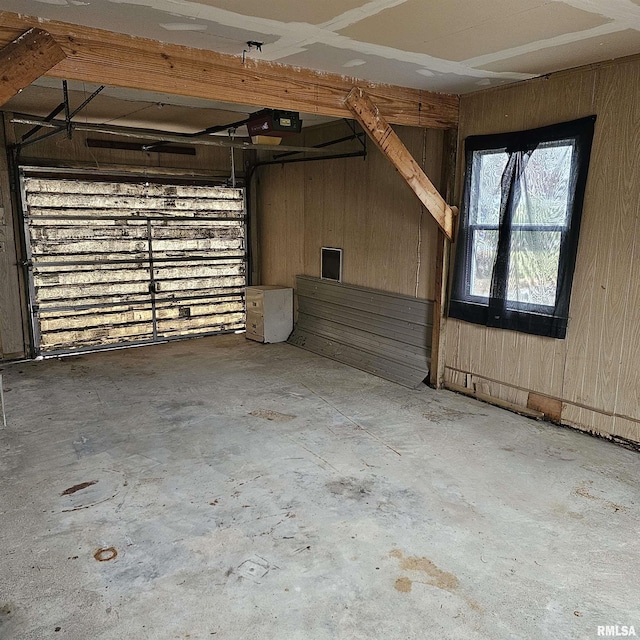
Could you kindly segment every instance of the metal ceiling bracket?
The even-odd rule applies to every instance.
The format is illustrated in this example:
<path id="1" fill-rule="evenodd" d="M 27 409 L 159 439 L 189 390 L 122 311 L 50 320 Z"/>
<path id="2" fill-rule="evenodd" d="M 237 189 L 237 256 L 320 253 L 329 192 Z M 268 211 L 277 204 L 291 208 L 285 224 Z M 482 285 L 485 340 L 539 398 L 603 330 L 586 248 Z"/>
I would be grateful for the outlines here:
<path id="1" fill-rule="evenodd" d="M 101 85 L 72 112 L 70 112 L 70 108 L 68 92 L 68 85 L 66 79 L 63 82 L 63 101 L 46 116 L 41 124 L 36 125 L 21 137 L 21 141 L 15 145 L 19 151 L 25 146 L 33 144 L 53 136 L 66 129 L 68 139 L 72 138 L 73 125 L 72 119 L 94 99 L 105 87 L 105 85 Z M 42 129 L 45 124 L 51 123 L 54 118 L 64 110 L 65 114 L 65 121 L 64 125 L 56 125 L 56 130 L 45 134 L 35 139 L 31 139 L 36 133 Z"/>
<path id="2" fill-rule="evenodd" d="M 231 172 L 231 184 L 232 188 L 236 188 L 236 182 L 235 163 L 234 148 L 232 145 L 230 148 Z M 231 142 L 233 142 L 235 136 L 236 128 L 229 128 L 228 133 Z"/>
<path id="3" fill-rule="evenodd" d="M 71 119 L 76 115 L 90 103 L 105 87 L 105 85 L 101 85 L 87 98 L 83 102 L 83 103 L 72 112 L 69 117 Z"/>
<path id="4" fill-rule="evenodd" d="M 320 149 L 357 139 L 366 155 L 366 149 L 367 151 L 366 142 L 367 135 L 362 131 L 358 132 L 349 119 L 344 119 L 352 132 L 352 135 L 346 136 L 321 143 L 312 146 L 313 149 Z M 304 148 L 299 151 L 291 151 L 284 153 L 275 154 L 272 159 L 275 160 L 306 152 Z"/>
<path id="5" fill-rule="evenodd" d="M 63 93 L 64 103 L 65 119 L 67 136 L 68 140 L 72 138 L 72 128 L 71 121 L 69 100 L 68 91 L 68 85 L 67 80 L 63 80 Z"/>
<path id="6" fill-rule="evenodd" d="M 64 102 L 62 102 L 57 106 L 44 118 L 44 122 L 50 122 L 59 114 L 62 112 L 65 106 Z M 43 128 L 42 125 L 36 125 L 21 137 L 21 142 L 25 142 Z"/>

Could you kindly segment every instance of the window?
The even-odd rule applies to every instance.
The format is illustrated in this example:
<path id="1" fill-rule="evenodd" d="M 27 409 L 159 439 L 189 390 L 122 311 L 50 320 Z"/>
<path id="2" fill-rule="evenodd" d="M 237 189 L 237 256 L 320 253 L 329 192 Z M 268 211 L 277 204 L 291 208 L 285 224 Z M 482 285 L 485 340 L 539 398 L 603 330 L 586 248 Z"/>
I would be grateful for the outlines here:
<path id="1" fill-rule="evenodd" d="M 465 142 L 466 174 L 449 316 L 480 324 L 559 338 L 566 336 L 570 293 L 576 255 L 580 220 L 595 120 L 595 116 L 574 121 L 522 132 L 468 137 Z"/>

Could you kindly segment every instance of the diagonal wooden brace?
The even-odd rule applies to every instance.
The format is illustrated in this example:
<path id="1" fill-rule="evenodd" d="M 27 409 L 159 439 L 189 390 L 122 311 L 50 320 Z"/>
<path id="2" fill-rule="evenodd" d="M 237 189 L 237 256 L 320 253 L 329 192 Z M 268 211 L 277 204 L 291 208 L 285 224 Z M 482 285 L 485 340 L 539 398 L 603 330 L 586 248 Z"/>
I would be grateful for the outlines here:
<path id="1" fill-rule="evenodd" d="M 66 57 L 64 51 L 49 33 L 35 27 L 30 29 L 0 50 L 0 102 L 0 106 L 51 69 Z"/>
<path id="2" fill-rule="evenodd" d="M 369 136 L 400 174 L 436 221 L 449 240 L 453 239 L 454 220 L 458 208 L 449 206 L 412 156 L 409 151 L 380 113 L 376 106 L 362 89 L 354 87 L 347 96 L 345 104 L 350 110 Z"/>

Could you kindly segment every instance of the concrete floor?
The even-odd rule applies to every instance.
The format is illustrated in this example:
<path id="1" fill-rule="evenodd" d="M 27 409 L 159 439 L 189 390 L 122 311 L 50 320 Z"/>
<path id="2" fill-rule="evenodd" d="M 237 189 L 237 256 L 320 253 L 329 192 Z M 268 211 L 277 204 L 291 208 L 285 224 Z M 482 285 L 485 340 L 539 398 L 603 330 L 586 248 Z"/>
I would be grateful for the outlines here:
<path id="1" fill-rule="evenodd" d="M 633 625 L 640 635 L 639 454 L 590 436 L 527 419 L 446 391 L 409 390 L 287 345 L 259 345 L 236 335 L 3 367 L 8 428 L 0 433 L 0 636 L 3 640 L 62 638 L 78 640 L 167 639 L 492 639 L 596 639 L 600 625 Z"/>

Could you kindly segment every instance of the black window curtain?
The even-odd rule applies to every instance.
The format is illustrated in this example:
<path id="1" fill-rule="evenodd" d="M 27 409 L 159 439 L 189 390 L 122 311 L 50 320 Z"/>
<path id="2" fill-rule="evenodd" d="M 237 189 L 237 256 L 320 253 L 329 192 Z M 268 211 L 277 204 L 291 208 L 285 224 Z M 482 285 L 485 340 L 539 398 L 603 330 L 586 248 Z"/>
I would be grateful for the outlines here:
<path id="1" fill-rule="evenodd" d="M 571 288 L 577 250 L 580 222 L 596 116 L 541 128 L 512 133 L 468 137 L 465 142 L 466 170 L 449 316 L 478 324 L 557 338 L 566 337 Z"/>

